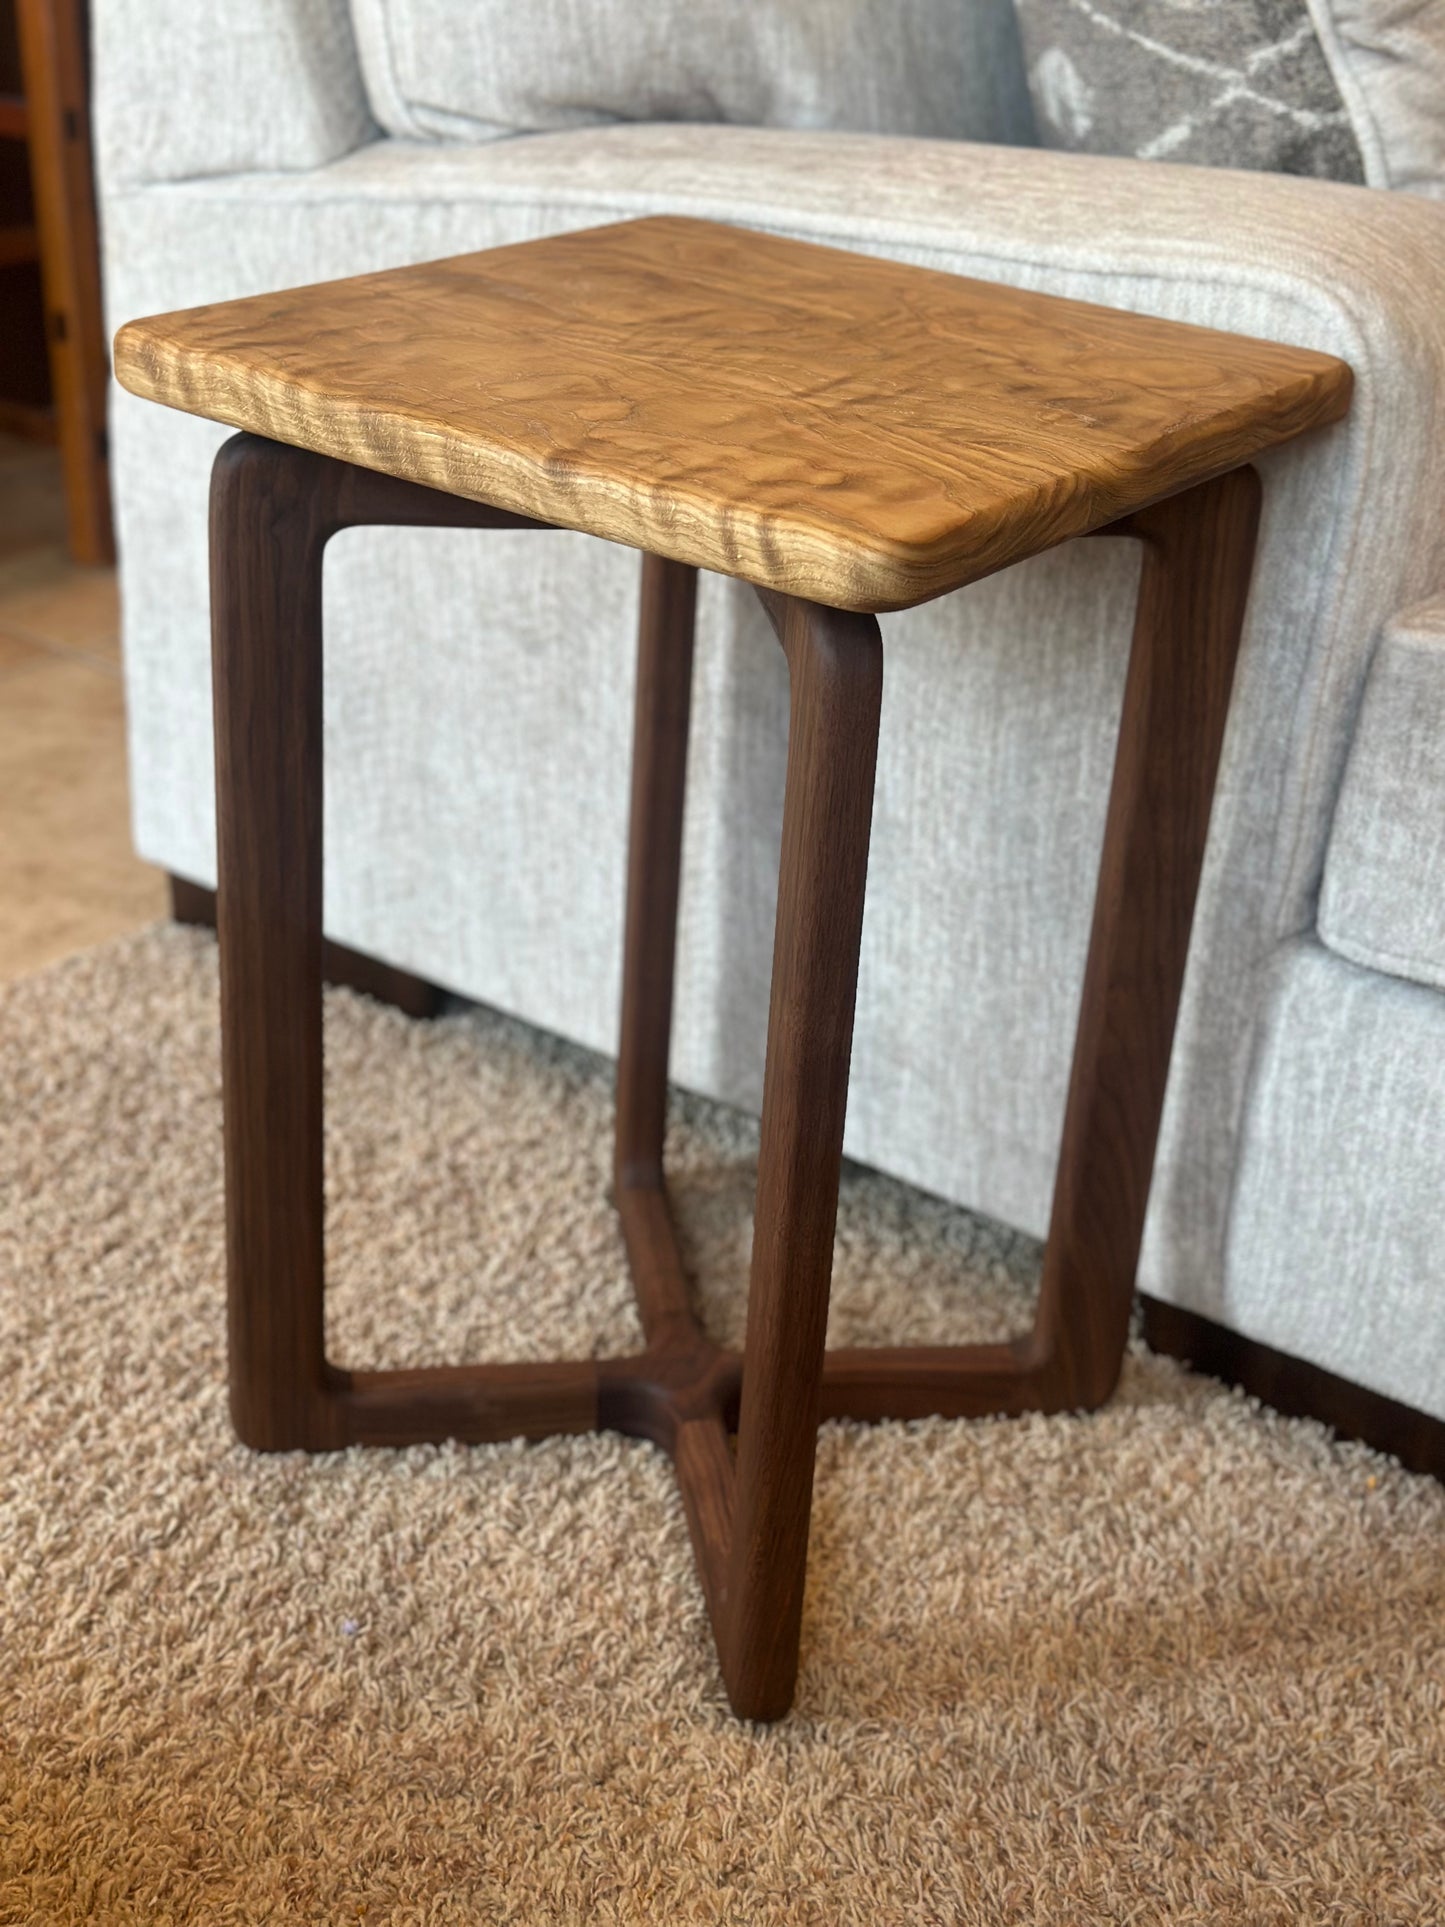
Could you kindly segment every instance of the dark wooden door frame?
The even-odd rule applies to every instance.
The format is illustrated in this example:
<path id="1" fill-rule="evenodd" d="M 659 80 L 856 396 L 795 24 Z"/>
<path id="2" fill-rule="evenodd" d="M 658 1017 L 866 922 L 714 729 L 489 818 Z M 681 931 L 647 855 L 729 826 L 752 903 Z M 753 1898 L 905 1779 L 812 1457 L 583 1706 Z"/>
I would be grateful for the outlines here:
<path id="1" fill-rule="evenodd" d="M 91 135 L 87 16 L 83 0 L 15 0 L 24 85 L 23 122 L 28 144 L 43 291 L 55 420 L 65 482 L 69 547 L 76 562 L 107 566 L 115 561 L 106 431 L 109 360 L 104 323 Z"/>

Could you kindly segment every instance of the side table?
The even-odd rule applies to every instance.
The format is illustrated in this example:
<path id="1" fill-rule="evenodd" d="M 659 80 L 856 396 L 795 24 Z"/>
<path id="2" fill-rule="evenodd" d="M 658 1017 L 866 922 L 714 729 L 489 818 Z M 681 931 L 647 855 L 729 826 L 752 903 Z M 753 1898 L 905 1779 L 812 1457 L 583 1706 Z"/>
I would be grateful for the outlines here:
<path id="1" fill-rule="evenodd" d="M 1334 358 L 688 219 L 658 217 L 131 323 L 116 338 L 116 373 L 131 391 L 243 429 L 218 455 L 211 494 L 231 1408 L 239 1436 L 261 1450 L 502 1438 L 610 1428 L 656 1441 L 674 1459 L 729 1697 L 739 1715 L 778 1718 L 794 1692 L 819 1417 L 960 1416 L 1093 1406 L 1110 1396 L 1120 1369 L 1185 959 L 1253 556 L 1260 492 L 1252 457 L 1347 411 L 1351 371 Z M 616 1131 L 616 1195 L 646 1343 L 628 1359 L 342 1371 L 325 1358 L 321 1042 L 322 548 L 336 530 L 357 524 L 580 529 L 644 550 Z M 1139 597 L 1037 1318 L 1010 1344 L 824 1351 L 883 673 L 879 615 L 941 595 L 1074 536 L 1130 536 L 1144 547 Z M 788 660 L 791 716 L 747 1331 L 742 1357 L 713 1345 L 694 1316 L 668 1202 L 663 1147 L 697 567 L 739 576 L 757 587 Z"/>

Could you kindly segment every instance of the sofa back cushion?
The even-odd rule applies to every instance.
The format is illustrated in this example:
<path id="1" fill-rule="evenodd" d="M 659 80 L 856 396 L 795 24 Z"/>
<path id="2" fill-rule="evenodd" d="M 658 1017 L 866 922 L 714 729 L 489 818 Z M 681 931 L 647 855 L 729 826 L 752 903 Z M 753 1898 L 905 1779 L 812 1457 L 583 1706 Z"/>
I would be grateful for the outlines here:
<path id="1" fill-rule="evenodd" d="M 141 184 L 259 171 L 307 171 L 328 164 L 376 137 L 357 57 L 348 0 L 243 0 L 245 4 L 219 7 L 193 0 L 90 0 L 96 171 L 103 195 Z"/>
<path id="2" fill-rule="evenodd" d="M 1017 0 L 1038 135 L 1044 145 L 1084 151 L 1275 171 L 1445 195 L 1445 5 L 1438 0 L 1212 0 L 1211 4 L 1180 5 L 1179 0 Z"/>
<path id="3" fill-rule="evenodd" d="M 625 121 L 714 121 L 777 127 L 853 130 L 1011 142 L 1029 142 L 1032 125 L 1012 0 L 352 0 L 354 24 L 373 112 L 385 130 L 405 138 L 477 141 L 514 133 Z"/>

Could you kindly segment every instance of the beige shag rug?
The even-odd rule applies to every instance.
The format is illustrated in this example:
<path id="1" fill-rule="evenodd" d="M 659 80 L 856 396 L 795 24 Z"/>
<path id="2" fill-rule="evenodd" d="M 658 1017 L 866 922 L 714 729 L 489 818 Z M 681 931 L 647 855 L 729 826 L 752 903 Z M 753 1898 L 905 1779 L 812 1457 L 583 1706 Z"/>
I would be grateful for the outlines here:
<path id="1" fill-rule="evenodd" d="M 208 937 L 160 928 L 54 968 L 0 997 L 0 1597 L 0 1921 L 33 1923 L 817 1923 L 1425 1923 L 1445 1920 L 1445 1490 L 1135 1350 L 1117 1402 L 1094 1418 L 827 1428 L 822 1436 L 802 1676 L 796 1714 L 771 1731 L 737 1724 L 723 1702 L 670 1470 L 653 1449 L 617 1439 L 262 1459 L 232 1442 L 225 1409 L 215 956 Z M 619 1240 L 607 1206 L 608 1067 L 482 1012 L 422 1025 L 342 993 L 328 1004 L 333 1355 L 381 1364 L 628 1346 L 636 1337 Z M 1037 1249 L 873 1174 L 849 1173 L 841 1206 L 836 1339 L 996 1334 L 1024 1315 Z M 749 1229 L 749 1126 L 685 1100 L 674 1131 L 680 1210 L 710 1321 L 735 1333 Z"/>

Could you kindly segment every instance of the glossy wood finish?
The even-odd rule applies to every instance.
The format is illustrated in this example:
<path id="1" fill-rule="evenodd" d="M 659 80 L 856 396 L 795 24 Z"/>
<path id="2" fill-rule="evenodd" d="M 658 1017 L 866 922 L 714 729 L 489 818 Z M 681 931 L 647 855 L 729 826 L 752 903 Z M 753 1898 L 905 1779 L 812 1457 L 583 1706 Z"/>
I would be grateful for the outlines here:
<path id="1" fill-rule="evenodd" d="M 371 956 L 325 939 L 322 950 L 323 981 L 360 992 L 415 1019 L 426 1020 L 439 1015 L 447 994 L 436 984 Z M 180 924 L 215 929 L 217 922 L 217 895 L 214 890 L 173 874 L 169 878 L 172 918 Z"/>
<path id="2" fill-rule="evenodd" d="M 744 1716 L 777 1718 L 794 1693 L 818 1419 L 1062 1410 L 1107 1399 L 1119 1372 L 1195 901 L 1253 555 L 1260 489 L 1243 457 L 1344 410 L 1349 371 L 1327 359 L 684 221 L 641 222 L 143 325 L 122 337 L 131 386 L 358 460 L 239 436 L 218 458 L 212 505 L 232 1405 L 240 1435 L 262 1448 L 532 1437 L 604 1426 L 654 1441 L 673 1456 L 730 1701 Z M 366 521 L 471 527 L 574 525 L 656 548 L 643 562 L 614 1179 L 645 1344 L 633 1357 L 392 1372 L 340 1371 L 325 1358 L 321 1103 L 321 553 L 331 532 Z M 1076 533 L 1127 535 L 1145 552 L 1040 1298 L 1033 1329 L 1002 1345 L 824 1351 L 881 694 L 883 649 L 872 606 L 920 599 Z M 664 1150 L 698 561 L 753 578 L 786 653 L 792 698 L 747 1339 L 741 1356 L 712 1344 L 696 1319 L 667 1193 Z M 835 607 L 795 592 L 825 582 Z"/>
<path id="3" fill-rule="evenodd" d="M 1035 1327 L 1010 1345 L 824 1351 L 882 681 L 877 620 L 762 591 L 790 667 L 791 721 L 746 1349 L 742 1357 L 712 1344 L 696 1320 L 667 1195 L 663 1151 L 697 581 L 690 566 L 649 556 L 643 565 L 614 1173 L 616 1197 L 645 1332 L 636 1357 L 382 1372 L 341 1372 L 325 1359 L 320 1036 L 321 552 L 328 535 L 356 521 L 481 527 L 540 525 L 310 454 L 241 435 L 217 458 L 212 529 L 232 1410 L 240 1436 L 263 1449 L 536 1437 L 603 1426 L 655 1441 L 673 1456 L 729 1697 L 740 1715 L 772 1720 L 788 1709 L 796 1674 L 818 1418 L 1061 1410 L 1107 1399 L 1119 1370 L 1194 903 L 1253 552 L 1260 491 L 1252 471 L 1242 470 L 1140 512 L 1109 531 L 1141 540 L 1145 554 L 1043 1283 Z"/>
<path id="4" fill-rule="evenodd" d="M 843 609 L 907 607 L 1246 463 L 1261 450 L 1346 412 L 1351 372 L 1335 358 L 703 222 L 660 217 L 129 323 L 116 338 L 116 375 L 133 392 L 284 441 Z"/>

